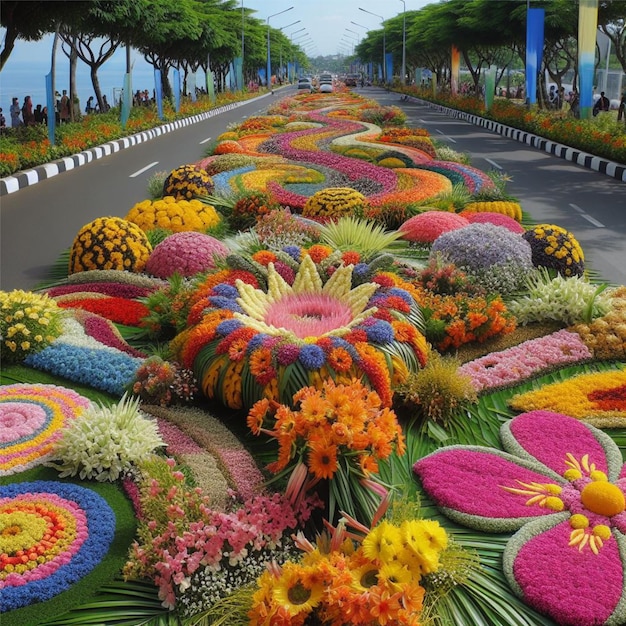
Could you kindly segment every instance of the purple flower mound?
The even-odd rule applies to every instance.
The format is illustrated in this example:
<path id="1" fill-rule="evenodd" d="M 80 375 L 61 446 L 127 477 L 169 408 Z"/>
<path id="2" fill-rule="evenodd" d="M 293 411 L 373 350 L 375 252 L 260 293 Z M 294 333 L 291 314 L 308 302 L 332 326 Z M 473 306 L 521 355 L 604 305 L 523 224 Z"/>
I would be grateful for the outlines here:
<path id="1" fill-rule="evenodd" d="M 491 293 L 508 294 L 522 287 L 528 274 L 533 268 L 531 247 L 522 235 L 514 233 L 504 227 L 486 223 L 477 223 L 443 234 L 435 240 L 431 248 L 431 259 L 440 254 L 446 260 L 466 272 L 474 282 L 481 285 Z"/>
<path id="2" fill-rule="evenodd" d="M 185 277 L 191 276 L 215 267 L 214 256 L 226 256 L 230 251 L 222 242 L 206 234 L 190 231 L 171 234 L 155 247 L 146 264 L 146 272 L 157 277 L 166 279 L 177 273 Z"/>
<path id="3" fill-rule="evenodd" d="M 524 227 L 511 217 L 500 213 L 490 212 L 476 212 L 468 211 L 460 214 L 461 216 L 465 218 L 471 223 L 490 223 L 495 225 L 504 227 L 514 233 L 523 234 L 525 231 Z"/>
<path id="4" fill-rule="evenodd" d="M 427 244 L 433 243 L 439 236 L 450 231 L 464 227 L 469 225 L 469 221 L 465 218 L 457 214 L 444 211 L 433 211 L 424 212 L 414 216 L 406 221 L 401 225 L 399 230 L 403 233 L 402 238 L 409 241 Z"/>

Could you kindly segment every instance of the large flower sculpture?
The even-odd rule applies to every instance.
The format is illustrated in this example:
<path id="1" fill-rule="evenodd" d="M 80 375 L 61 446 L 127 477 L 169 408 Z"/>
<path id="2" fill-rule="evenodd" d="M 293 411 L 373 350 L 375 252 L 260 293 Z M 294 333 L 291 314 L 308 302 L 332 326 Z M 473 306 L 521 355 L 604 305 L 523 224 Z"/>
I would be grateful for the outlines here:
<path id="1" fill-rule="evenodd" d="M 508 542 L 504 554 L 504 571 L 513 590 L 528 604 L 565 626 L 626 624 L 626 469 L 619 448 L 610 437 L 594 427 L 564 415 L 545 411 L 533 411 L 519 415 L 501 427 L 501 439 L 505 451 L 474 446 L 454 446 L 443 448 L 418 461 L 414 468 L 427 492 L 449 517 L 463 524 L 486 531 L 503 532 L 520 529 Z"/>
<path id="2" fill-rule="evenodd" d="M 180 352 L 179 359 L 185 367 L 192 367 L 204 393 L 231 408 L 249 407 L 265 396 L 289 405 L 298 390 L 309 385 L 318 386 L 324 378 L 332 377 L 338 382 L 349 382 L 354 378 L 361 379 L 379 394 L 385 406 L 390 406 L 392 398 L 392 382 L 399 382 L 426 362 L 427 342 L 416 326 L 422 322 L 420 311 L 409 292 L 401 288 L 402 282 L 391 274 L 374 273 L 370 280 L 356 280 L 370 269 L 365 264 L 324 266 L 323 251 L 317 265 L 310 254 L 304 255 L 299 264 L 290 257 L 297 270 L 281 260 L 268 263 L 266 289 L 255 288 L 249 279 L 217 284 L 207 294 L 201 321 L 175 342 Z M 295 246 L 291 253 L 300 258 L 301 250 Z"/>

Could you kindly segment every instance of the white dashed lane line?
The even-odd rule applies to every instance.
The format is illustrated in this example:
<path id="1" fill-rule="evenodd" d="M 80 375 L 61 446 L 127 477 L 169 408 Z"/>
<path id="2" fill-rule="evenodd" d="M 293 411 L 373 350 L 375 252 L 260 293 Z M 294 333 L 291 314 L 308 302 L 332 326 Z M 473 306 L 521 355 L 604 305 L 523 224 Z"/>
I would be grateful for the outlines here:
<path id="1" fill-rule="evenodd" d="M 490 159 L 485 157 L 485 160 L 498 170 L 502 170 L 503 169 L 499 164 L 494 161 Z"/>
<path id="2" fill-rule="evenodd" d="M 575 204 L 571 203 L 569 206 L 579 213 L 581 217 L 582 217 L 598 228 L 603 228 L 606 226 L 586 213 L 582 208 Z"/>
<path id="3" fill-rule="evenodd" d="M 201 145 L 206 143 L 211 140 L 211 137 L 207 137 L 207 138 L 199 142 L 200 144 Z"/>
<path id="4" fill-rule="evenodd" d="M 159 163 L 158 161 L 152 163 L 137 171 L 130 175 L 128 176 L 132 178 L 136 177 L 158 164 Z"/>
<path id="5" fill-rule="evenodd" d="M 435 129 L 437 133 L 438 133 L 444 137 L 444 138 L 453 143 L 458 143 L 454 139 L 446 135 L 441 131 L 437 129 Z"/>

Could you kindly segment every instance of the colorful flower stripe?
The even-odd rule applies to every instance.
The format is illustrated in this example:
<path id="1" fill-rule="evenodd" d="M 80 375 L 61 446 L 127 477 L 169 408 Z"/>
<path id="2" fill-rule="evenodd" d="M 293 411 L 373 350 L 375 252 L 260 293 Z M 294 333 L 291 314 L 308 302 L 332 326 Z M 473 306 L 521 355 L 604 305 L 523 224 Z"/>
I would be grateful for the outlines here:
<path id="1" fill-rule="evenodd" d="M 68 589 L 95 568 L 108 551 L 115 533 L 115 515 L 105 500 L 93 491 L 68 483 L 45 481 L 0 486 L 0 546 L 0 611 L 5 612 L 49 599 Z"/>
<path id="2" fill-rule="evenodd" d="M 485 391 L 516 384 L 549 370 L 569 364 L 584 362 L 592 358 L 592 354 L 582 341 L 579 335 L 563 329 L 551 334 L 527 341 L 506 350 L 492 353 L 464 364 L 459 369 L 459 374 L 469 376 L 476 391 Z"/>
<path id="3" fill-rule="evenodd" d="M 65 343 L 61 340 L 57 340 L 39 353 L 31 355 L 24 361 L 25 365 L 62 377 L 76 383 L 84 384 L 115 395 L 122 396 L 126 388 L 134 378 L 135 372 L 143 360 L 136 358 L 111 348 L 95 349 Z"/>
<path id="4" fill-rule="evenodd" d="M 83 411 L 90 403 L 88 399 L 69 389 L 53 385 L 36 385 L 19 384 L 0 387 L 0 476 L 13 474 L 41 464 L 49 458 L 55 442 L 59 439 L 63 428 Z"/>
<path id="5" fill-rule="evenodd" d="M 72 308 L 82 309 L 102 316 L 114 322 L 130 326 L 140 326 L 143 318 L 149 314 L 148 308 L 141 302 L 120 297 L 107 296 L 103 294 L 95 293 L 88 295 L 83 292 L 78 293 L 69 294 L 56 298 L 58 306 L 65 309 Z"/>
<path id="6" fill-rule="evenodd" d="M 563 382 L 545 385 L 536 390 L 516 395 L 509 400 L 509 404 L 514 410 L 527 411 L 539 409 L 565 413 L 578 419 L 582 419 L 598 427 L 623 427 L 626 423 L 626 369 L 608 371 L 575 376 Z"/>
<path id="7" fill-rule="evenodd" d="M 453 162 L 433 160 L 419 166 L 420 168 L 433 171 L 437 171 L 445 176 L 449 176 L 454 184 L 459 175 L 470 192 L 473 194 L 485 189 L 493 188 L 494 184 L 487 174 L 476 168 L 466 165 Z"/>
<path id="8" fill-rule="evenodd" d="M 130 299 L 135 299 L 147 296 L 155 290 L 156 286 L 152 288 L 122 282 L 118 283 L 114 282 L 89 282 L 91 283 L 68 284 L 57 286 L 46 290 L 46 293 L 53 298 L 78 292 L 94 292 L 109 296 Z"/>
<path id="9" fill-rule="evenodd" d="M 177 427 L 215 458 L 222 472 L 232 486 L 242 498 L 247 499 L 261 492 L 265 480 L 256 463 L 250 454 L 235 436 L 217 419 L 205 411 L 197 408 L 179 407 L 172 409 L 151 405 L 145 407 L 146 412 L 166 420 Z"/>
<path id="10" fill-rule="evenodd" d="M 583 624 L 626 624 L 626 468 L 619 448 L 609 436 L 589 425 L 565 415 L 539 410 L 517 416 L 501 427 L 501 440 L 505 451 L 474 446 L 451 446 L 440 449 L 417 462 L 414 467 L 427 493 L 444 512 L 458 522 L 486 532 L 504 532 L 519 529 L 506 546 L 503 557 L 504 571 L 512 588 L 527 604 L 564 626 L 579 626 Z"/>
<path id="11" fill-rule="evenodd" d="M 254 165 L 249 165 L 244 167 L 240 167 L 232 170 L 221 172 L 212 176 L 215 187 L 215 193 L 231 193 L 233 190 L 233 186 L 231 185 L 231 181 L 244 173 L 254 171 L 257 167 Z"/>
<path id="12" fill-rule="evenodd" d="M 394 170 L 398 177 L 405 175 L 405 180 L 409 180 L 411 186 L 405 189 L 400 189 L 384 194 L 378 194 L 370 198 L 370 203 L 375 206 L 379 206 L 386 203 L 394 202 L 405 203 L 418 202 L 452 190 L 452 183 L 447 177 L 439 173 L 419 169 L 405 168 L 399 168 Z"/>

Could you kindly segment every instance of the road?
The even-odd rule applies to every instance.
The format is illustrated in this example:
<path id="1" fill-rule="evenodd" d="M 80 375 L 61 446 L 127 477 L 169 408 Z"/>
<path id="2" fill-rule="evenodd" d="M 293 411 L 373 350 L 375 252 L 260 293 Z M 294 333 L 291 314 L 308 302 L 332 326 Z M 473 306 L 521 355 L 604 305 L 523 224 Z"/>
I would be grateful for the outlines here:
<path id="1" fill-rule="evenodd" d="M 157 171 L 167 171 L 202 158 L 209 142 L 227 129 L 228 125 L 264 111 L 272 102 L 286 95 L 286 89 L 202 122 L 187 126 L 0 198 L 0 285 L 3 290 L 32 289 L 46 277 L 48 269 L 71 244 L 75 235 L 81 227 L 95 218 L 110 215 L 123 217 L 135 203 L 147 198 L 147 181 Z M 482 170 L 497 169 L 507 173 L 512 179 L 508 186 L 510 193 L 519 199 L 523 207 L 536 221 L 554 223 L 572 231 L 582 245 L 588 265 L 613 284 L 626 284 L 626 188 L 624 183 L 505 138 L 460 120 L 450 118 L 425 106 L 399 100 L 399 96 L 379 89 L 367 88 L 361 91 L 367 97 L 374 97 L 381 103 L 401 106 L 407 112 L 409 125 L 425 127 L 432 135 L 459 151 L 471 154 L 472 164 Z"/>

